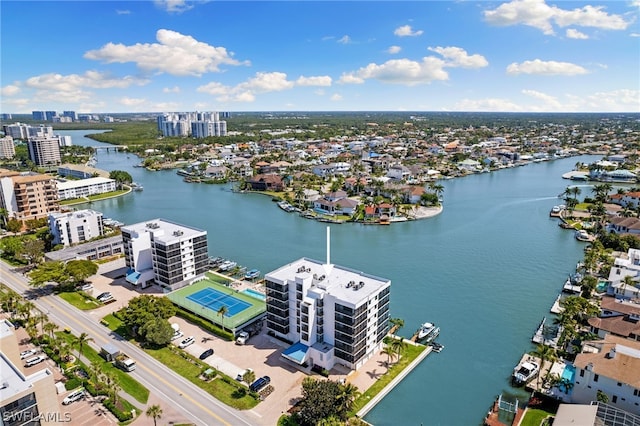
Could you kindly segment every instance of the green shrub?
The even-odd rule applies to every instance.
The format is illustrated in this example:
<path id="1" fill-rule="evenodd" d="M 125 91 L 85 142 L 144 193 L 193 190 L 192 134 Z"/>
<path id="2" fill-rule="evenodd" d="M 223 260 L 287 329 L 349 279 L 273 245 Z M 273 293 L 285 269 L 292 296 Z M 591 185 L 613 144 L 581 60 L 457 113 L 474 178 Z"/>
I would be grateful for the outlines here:
<path id="1" fill-rule="evenodd" d="M 68 390 L 72 390 L 82 386 L 83 382 L 80 378 L 76 377 L 74 377 L 66 381 L 65 385 L 65 389 Z"/>
<path id="2" fill-rule="evenodd" d="M 113 413 L 116 418 L 121 422 L 127 421 L 133 418 L 132 412 L 128 411 L 122 411 L 116 407 L 111 399 L 108 399 L 103 402 L 103 404 L 106 408 Z"/>

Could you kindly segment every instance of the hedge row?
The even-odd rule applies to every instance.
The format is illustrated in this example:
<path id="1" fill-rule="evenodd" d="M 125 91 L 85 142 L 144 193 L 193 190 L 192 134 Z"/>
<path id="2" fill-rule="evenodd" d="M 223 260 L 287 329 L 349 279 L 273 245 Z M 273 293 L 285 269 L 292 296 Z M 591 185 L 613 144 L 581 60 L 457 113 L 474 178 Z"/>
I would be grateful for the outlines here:
<path id="1" fill-rule="evenodd" d="M 176 306 L 176 315 L 216 335 L 229 341 L 233 340 L 233 334 L 213 324 L 209 321 L 186 310 L 180 307 Z"/>

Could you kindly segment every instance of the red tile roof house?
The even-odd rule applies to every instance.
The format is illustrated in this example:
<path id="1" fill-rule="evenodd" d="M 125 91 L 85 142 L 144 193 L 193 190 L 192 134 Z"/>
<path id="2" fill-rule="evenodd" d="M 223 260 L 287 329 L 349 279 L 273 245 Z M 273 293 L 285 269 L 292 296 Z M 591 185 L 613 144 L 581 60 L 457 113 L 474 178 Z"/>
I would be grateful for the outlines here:
<path id="1" fill-rule="evenodd" d="M 396 215 L 396 207 L 388 203 L 382 203 L 375 206 L 365 206 L 365 221 L 374 219 L 379 220 L 382 216 L 386 216 L 390 219 Z"/>
<path id="2" fill-rule="evenodd" d="M 257 175 L 251 179 L 246 181 L 251 185 L 251 190 L 266 191 L 277 191 L 275 192 L 283 191 L 284 185 L 282 178 L 280 176 L 273 174 L 269 174 L 265 175 Z"/>

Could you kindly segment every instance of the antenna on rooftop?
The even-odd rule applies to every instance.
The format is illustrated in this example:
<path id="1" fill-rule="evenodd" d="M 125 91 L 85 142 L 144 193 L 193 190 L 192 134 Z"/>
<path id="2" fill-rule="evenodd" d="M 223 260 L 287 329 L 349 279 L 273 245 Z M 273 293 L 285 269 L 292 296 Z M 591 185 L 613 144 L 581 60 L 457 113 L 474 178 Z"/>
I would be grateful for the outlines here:
<path id="1" fill-rule="evenodd" d="M 331 227 L 327 226 L 327 240 L 326 245 L 327 243 L 326 251 L 327 249 L 326 257 L 326 261 L 325 265 L 323 265 L 325 272 L 326 276 L 329 276 L 332 270 L 333 266 L 331 263 L 330 254 L 330 228 Z"/>

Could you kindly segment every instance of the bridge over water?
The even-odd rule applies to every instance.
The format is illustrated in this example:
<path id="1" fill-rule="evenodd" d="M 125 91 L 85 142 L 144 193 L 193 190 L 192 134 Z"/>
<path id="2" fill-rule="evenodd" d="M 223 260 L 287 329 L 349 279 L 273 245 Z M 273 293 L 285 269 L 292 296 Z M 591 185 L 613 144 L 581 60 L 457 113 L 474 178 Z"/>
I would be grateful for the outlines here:
<path id="1" fill-rule="evenodd" d="M 112 152 L 126 151 L 128 150 L 128 146 L 124 145 L 112 145 L 106 146 L 103 145 L 99 146 L 89 146 L 87 147 L 91 148 L 97 152 L 99 150 L 106 150 L 107 152 L 114 151 Z"/>

